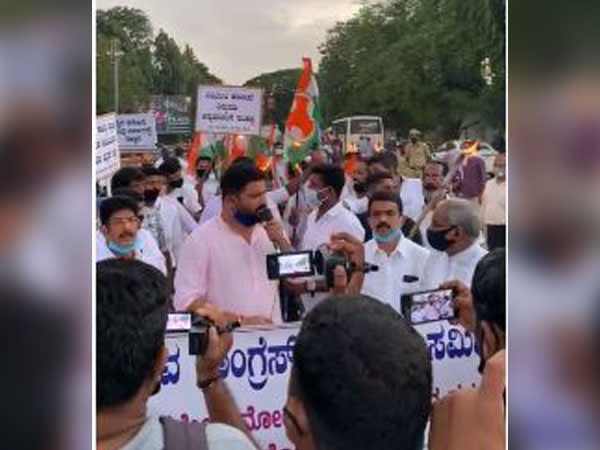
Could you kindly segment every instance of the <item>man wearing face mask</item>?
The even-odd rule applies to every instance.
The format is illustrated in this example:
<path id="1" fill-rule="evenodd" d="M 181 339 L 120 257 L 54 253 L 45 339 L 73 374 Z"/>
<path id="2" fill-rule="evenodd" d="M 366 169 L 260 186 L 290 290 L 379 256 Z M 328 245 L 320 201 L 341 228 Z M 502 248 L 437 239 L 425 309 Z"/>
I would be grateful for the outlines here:
<path id="1" fill-rule="evenodd" d="M 121 259 L 137 259 L 153 266 L 166 275 L 166 269 L 165 258 L 152 237 L 147 231 L 140 229 L 140 223 L 138 205 L 133 198 L 122 196 L 115 196 L 104 200 L 100 206 L 99 212 L 101 227 L 96 237 L 96 261 L 114 258 Z"/>
<path id="2" fill-rule="evenodd" d="M 167 260 L 167 267 L 171 270 L 176 267 L 183 242 L 192 231 L 197 227 L 197 223 L 184 207 L 177 201 L 162 195 L 168 180 L 166 174 L 160 170 L 153 167 L 147 167 L 143 169 L 146 176 L 144 190 L 144 205 L 141 210 L 143 218 L 142 227 L 151 233 Z"/>
<path id="3" fill-rule="evenodd" d="M 368 173 L 366 160 L 358 156 L 354 163 L 354 169 L 352 175 L 352 181 L 346 184 L 346 196 L 343 195 L 343 202 L 351 211 L 358 215 L 366 212 L 368 204 L 367 189 L 367 181 Z"/>
<path id="4" fill-rule="evenodd" d="M 291 247 L 283 231 L 283 226 L 273 219 L 263 224 L 258 213 L 266 208 L 266 184 L 263 173 L 258 170 L 254 164 L 234 163 L 227 170 L 220 181 L 223 203 L 221 213 L 199 226 L 184 244 L 175 279 L 175 293 L 174 302 L 177 310 L 194 311 L 212 304 L 225 311 L 230 320 L 239 320 L 246 325 L 280 322 L 281 318 L 278 284 L 268 279 L 266 264 L 266 255 L 274 253 L 277 247 L 282 251 L 292 251 Z"/>
<path id="5" fill-rule="evenodd" d="M 345 184 L 345 176 L 343 168 L 329 164 L 314 168 L 310 176 L 307 194 L 307 202 L 313 209 L 307 219 L 306 229 L 300 246 L 301 250 L 317 250 L 322 244 L 329 244 L 332 234 L 346 232 L 363 242 L 365 232 L 356 215 L 347 209 L 339 199 Z M 323 279 L 313 279 L 300 283 L 293 283 L 294 292 L 298 294 L 304 294 L 302 300 L 307 311 L 311 309 L 324 298 L 325 294 L 315 292 L 327 292 L 327 287 Z"/>
<path id="6" fill-rule="evenodd" d="M 488 181 L 483 195 L 482 208 L 482 217 L 486 227 L 487 237 L 487 246 L 490 251 L 496 248 L 504 248 L 506 245 L 506 196 L 507 192 L 506 175 L 506 153 L 498 153 L 494 162 L 494 178 Z"/>
<path id="7" fill-rule="evenodd" d="M 429 444 L 429 450 L 449 450 L 469 448 L 505 449 L 505 383 L 506 313 L 506 256 L 504 248 L 500 248 L 484 256 L 476 266 L 470 291 L 463 283 L 456 281 L 445 283 L 441 288 L 454 290 L 454 308 L 458 323 L 475 335 L 480 353 L 480 362 L 479 371 L 482 377 L 479 387 L 475 389 L 460 389 L 435 403 L 432 415 Z"/>
<path id="8" fill-rule="evenodd" d="M 488 252 L 476 243 L 481 229 L 479 216 L 476 207 L 469 201 L 462 199 L 448 199 L 440 203 L 436 208 L 433 215 L 431 224 L 427 231 L 427 240 L 434 250 L 427 263 L 426 270 L 427 275 L 425 288 L 437 288 L 441 283 L 452 280 L 459 280 L 469 287 L 476 266 L 480 259 Z"/>
<path id="9" fill-rule="evenodd" d="M 210 157 L 202 155 L 198 157 L 196 165 L 196 183 L 195 187 L 197 194 L 198 201 L 204 209 L 211 199 L 218 194 L 219 183 L 213 170 L 213 162 Z"/>
<path id="10" fill-rule="evenodd" d="M 379 267 L 379 270 L 365 274 L 361 293 L 375 298 L 393 307 L 396 311 L 401 312 L 400 299 L 402 294 L 417 291 L 419 287 L 419 282 L 426 277 L 425 267 L 430 253 L 424 248 L 411 241 L 402 235 L 402 204 L 396 194 L 383 192 L 376 192 L 370 197 L 368 210 L 369 216 L 369 223 L 373 232 L 373 239 L 365 244 L 365 261 Z"/>
<path id="11" fill-rule="evenodd" d="M 183 205 L 190 214 L 196 221 L 203 209 L 198 201 L 198 195 L 195 189 L 184 181 L 181 165 L 177 158 L 168 158 L 160 165 L 159 170 L 166 174 L 167 182 L 165 193 L 165 197 L 178 202 Z"/>
<path id="12" fill-rule="evenodd" d="M 425 166 L 423 174 L 423 191 L 425 202 L 428 206 L 431 202 L 435 202 L 430 207 L 432 208 L 424 217 L 420 225 L 420 231 L 423 238 L 423 246 L 431 250 L 432 248 L 426 237 L 427 230 L 431 223 L 434 209 L 439 202 L 448 198 L 448 194 L 442 194 L 440 198 L 433 198 L 435 193 L 442 187 L 444 180 L 449 171 L 448 166 L 444 161 L 430 161 Z"/>

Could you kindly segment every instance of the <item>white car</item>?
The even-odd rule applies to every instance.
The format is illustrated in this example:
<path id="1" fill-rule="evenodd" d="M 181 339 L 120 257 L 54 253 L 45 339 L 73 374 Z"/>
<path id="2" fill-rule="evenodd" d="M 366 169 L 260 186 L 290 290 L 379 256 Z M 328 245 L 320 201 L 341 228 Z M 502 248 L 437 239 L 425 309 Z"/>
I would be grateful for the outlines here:
<path id="1" fill-rule="evenodd" d="M 498 153 L 491 145 L 485 142 L 479 142 L 478 151 L 479 156 L 484 159 L 487 173 L 490 174 L 494 172 L 494 162 L 495 158 Z M 461 146 L 468 141 L 462 140 L 452 140 L 446 142 L 431 153 L 434 160 L 445 160 L 446 158 L 447 152 L 452 151 L 460 150 Z"/>

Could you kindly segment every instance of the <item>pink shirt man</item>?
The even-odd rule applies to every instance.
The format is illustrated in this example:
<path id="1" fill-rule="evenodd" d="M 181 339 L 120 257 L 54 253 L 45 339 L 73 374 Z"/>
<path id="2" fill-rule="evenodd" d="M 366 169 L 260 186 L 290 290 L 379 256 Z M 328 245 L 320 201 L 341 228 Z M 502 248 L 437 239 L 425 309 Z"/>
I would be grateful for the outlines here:
<path id="1" fill-rule="evenodd" d="M 269 318 L 275 323 L 281 323 L 281 315 L 277 282 L 268 280 L 266 265 L 266 256 L 276 250 L 262 225 L 255 226 L 249 243 L 231 229 L 219 215 L 201 225 L 192 233 L 183 246 L 175 279 L 175 294 L 174 301 L 176 310 L 185 310 L 193 300 L 201 298 L 225 310 L 246 316 L 261 316 Z"/>

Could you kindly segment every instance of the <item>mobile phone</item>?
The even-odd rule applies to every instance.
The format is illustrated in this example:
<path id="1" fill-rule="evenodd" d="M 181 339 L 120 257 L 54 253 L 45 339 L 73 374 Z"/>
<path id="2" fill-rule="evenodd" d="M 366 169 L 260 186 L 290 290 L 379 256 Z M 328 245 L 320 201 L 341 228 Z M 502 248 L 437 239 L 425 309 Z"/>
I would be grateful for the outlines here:
<path id="1" fill-rule="evenodd" d="M 313 251 L 302 251 L 298 252 L 279 253 L 267 255 L 266 261 L 268 278 L 272 280 L 297 277 L 308 276 L 314 275 Z"/>
<path id="2" fill-rule="evenodd" d="M 414 325 L 419 324 L 444 320 L 455 319 L 455 313 L 452 302 L 453 292 L 451 289 L 438 289 L 423 291 L 402 295 L 401 300 L 401 309 L 404 317 Z"/>
<path id="3" fill-rule="evenodd" d="M 169 332 L 185 332 L 189 331 L 192 325 L 192 320 L 191 313 L 169 313 L 168 315 L 166 331 Z"/>

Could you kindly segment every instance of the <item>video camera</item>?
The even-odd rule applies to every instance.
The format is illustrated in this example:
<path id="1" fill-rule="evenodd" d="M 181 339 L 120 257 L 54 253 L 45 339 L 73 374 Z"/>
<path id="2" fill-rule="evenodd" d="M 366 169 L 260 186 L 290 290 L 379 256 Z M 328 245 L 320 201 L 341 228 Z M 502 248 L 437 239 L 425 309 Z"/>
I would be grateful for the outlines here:
<path id="1" fill-rule="evenodd" d="M 203 355 L 207 349 L 209 341 L 209 328 L 216 325 L 210 318 L 192 313 L 169 313 L 168 316 L 166 330 L 167 334 L 174 333 L 180 333 L 184 332 L 188 333 L 188 341 L 189 355 Z M 242 325 L 237 321 L 229 324 L 224 328 L 216 327 L 219 334 L 230 332 Z"/>
<path id="2" fill-rule="evenodd" d="M 342 266 L 346 271 L 349 279 L 351 274 L 357 270 L 357 265 L 348 260 L 345 255 L 331 251 L 328 245 L 324 244 L 319 247 L 316 251 L 306 251 L 279 253 L 267 255 L 266 263 L 268 276 L 270 280 L 275 280 L 291 278 L 312 276 L 317 274 L 325 277 L 328 288 L 332 288 L 334 284 L 334 270 L 336 266 Z M 362 272 L 367 273 L 373 271 L 378 271 L 379 267 L 365 262 Z"/>

